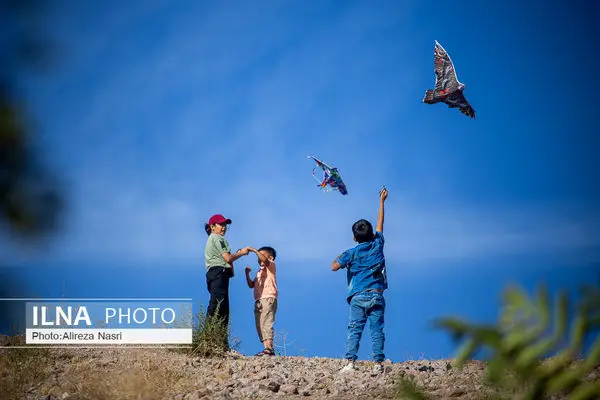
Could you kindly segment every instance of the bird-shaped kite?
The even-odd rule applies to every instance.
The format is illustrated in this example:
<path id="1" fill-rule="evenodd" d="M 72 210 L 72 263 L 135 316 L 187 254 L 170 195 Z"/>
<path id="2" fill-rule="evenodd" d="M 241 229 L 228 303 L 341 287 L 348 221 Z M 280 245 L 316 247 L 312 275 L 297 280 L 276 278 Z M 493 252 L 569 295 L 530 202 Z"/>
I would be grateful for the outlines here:
<path id="1" fill-rule="evenodd" d="M 466 86 L 458 80 L 453 63 L 445 49 L 435 40 L 434 55 L 434 68 L 436 77 L 435 90 L 427 90 L 422 101 L 428 104 L 434 104 L 440 102 L 447 104 L 451 108 L 458 108 L 464 114 L 475 119 L 475 111 L 463 95 L 463 91 Z"/>

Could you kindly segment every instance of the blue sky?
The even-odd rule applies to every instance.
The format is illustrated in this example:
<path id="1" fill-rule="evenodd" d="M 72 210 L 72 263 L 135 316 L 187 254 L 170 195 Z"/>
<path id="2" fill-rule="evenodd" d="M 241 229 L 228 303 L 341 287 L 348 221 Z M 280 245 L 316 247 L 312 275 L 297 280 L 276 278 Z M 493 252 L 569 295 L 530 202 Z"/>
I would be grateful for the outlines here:
<path id="1" fill-rule="evenodd" d="M 213 213 L 222 213 L 234 221 L 227 237 L 232 247 L 271 245 L 278 250 L 280 305 L 275 329 L 287 332 L 307 355 L 342 356 L 347 314 L 344 274 L 330 272 L 332 258 L 353 245 L 350 226 L 358 218 L 376 219 L 379 190 L 384 183 L 391 193 L 386 204 L 385 252 L 390 272 L 386 350 L 391 358 L 450 355 L 453 348 L 444 334 L 429 332 L 428 320 L 452 312 L 482 321 L 496 318 L 499 291 L 507 281 L 521 282 L 530 289 L 542 281 L 571 288 L 595 278 L 600 254 L 600 166 L 593 80 L 596 56 L 593 51 L 595 2 L 477 2 L 385 1 L 153 2 L 55 2 L 45 26 L 59 48 L 60 60 L 49 73 L 23 75 L 19 85 L 36 123 L 38 146 L 63 181 L 69 205 L 60 232 L 41 249 L 21 248 L 4 235 L 2 247 L 30 292 L 43 296 L 188 296 L 205 305 L 208 299 L 203 276 L 204 223 Z M 452 56 L 460 80 L 468 86 L 464 94 L 478 113 L 475 121 L 444 105 L 421 104 L 425 89 L 434 87 L 433 40 L 438 40 Z M 243 266 L 257 263 L 251 255 L 235 264 L 239 275 L 231 283 L 234 334 L 242 339 L 241 351 L 251 353 L 260 348 L 253 328 L 252 296 L 242 279 Z M 339 168 L 350 195 L 320 192 L 311 174 L 313 166 L 306 156 L 312 154 Z M 361 357 L 368 358 L 369 341 L 362 340 Z"/>

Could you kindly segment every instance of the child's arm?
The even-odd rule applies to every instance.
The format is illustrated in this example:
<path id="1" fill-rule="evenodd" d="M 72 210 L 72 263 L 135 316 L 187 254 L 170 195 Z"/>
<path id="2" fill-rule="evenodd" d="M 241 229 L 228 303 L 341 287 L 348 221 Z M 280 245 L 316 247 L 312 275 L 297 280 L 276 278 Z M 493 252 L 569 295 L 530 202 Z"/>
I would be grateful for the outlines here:
<path id="1" fill-rule="evenodd" d="M 250 279 L 250 275 L 251 267 L 247 266 L 245 269 L 246 281 L 249 288 L 254 288 L 254 281 Z"/>
<path id="2" fill-rule="evenodd" d="M 259 262 L 263 263 L 267 266 L 271 265 L 270 264 L 270 262 L 268 258 L 263 254 L 254 248 L 249 246 L 249 248 L 248 246 L 249 251 L 254 252 L 257 256 Z"/>
<path id="3" fill-rule="evenodd" d="M 337 256 L 334 260 L 332 264 L 332 271 L 336 271 L 348 267 L 351 260 L 352 255 L 351 254 L 347 249 L 346 251 Z"/>
<path id="4" fill-rule="evenodd" d="M 336 271 L 342 268 L 342 267 L 338 261 L 339 257 L 340 259 L 341 254 L 337 257 L 335 258 L 332 264 L 332 271 Z"/>
<path id="5" fill-rule="evenodd" d="M 388 194 L 387 188 L 386 190 L 385 185 L 382 190 L 380 192 L 380 203 L 378 216 L 378 220 L 377 224 L 376 231 L 379 232 L 383 233 L 384 217 L 384 204 Z"/>

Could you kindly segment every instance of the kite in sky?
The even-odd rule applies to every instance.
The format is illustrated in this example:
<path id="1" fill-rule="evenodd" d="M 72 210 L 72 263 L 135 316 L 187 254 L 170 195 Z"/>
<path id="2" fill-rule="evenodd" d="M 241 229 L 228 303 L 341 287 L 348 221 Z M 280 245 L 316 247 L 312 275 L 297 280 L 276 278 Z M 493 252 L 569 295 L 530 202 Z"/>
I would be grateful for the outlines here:
<path id="1" fill-rule="evenodd" d="M 313 156 L 309 156 L 306 158 L 312 158 L 316 162 L 318 167 L 319 167 L 323 170 L 324 174 L 322 179 L 316 178 L 316 166 L 313 170 L 313 175 L 318 182 L 320 187 L 326 191 L 337 190 L 343 195 L 347 195 L 348 192 L 344 183 L 337 169 L 337 168 L 329 166 Z"/>
<path id="2" fill-rule="evenodd" d="M 434 57 L 434 68 L 436 77 L 435 90 L 427 90 L 422 101 L 428 104 L 434 104 L 440 102 L 447 104 L 451 108 L 458 108 L 464 114 L 475 119 L 475 111 L 463 95 L 463 90 L 467 86 L 458 81 L 454 66 L 448 54 L 442 46 L 435 40 Z"/>

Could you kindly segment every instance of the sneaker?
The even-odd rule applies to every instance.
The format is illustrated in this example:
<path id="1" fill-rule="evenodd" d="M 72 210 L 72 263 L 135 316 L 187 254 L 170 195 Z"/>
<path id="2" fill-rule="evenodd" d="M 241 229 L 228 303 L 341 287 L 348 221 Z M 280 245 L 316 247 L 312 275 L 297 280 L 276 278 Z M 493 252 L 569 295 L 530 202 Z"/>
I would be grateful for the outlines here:
<path id="1" fill-rule="evenodd" d="M 349 363 L 340 370 L 340 373 L 346 373 L 348 372 L 357 370 L 357 368 L 355 365 L 354 361 L 350 361 Z"/>
<path id="2" fill-rule="evenodd" d="M 379 374 L 384 372 L 384 368 L 382 364 L 383 363 L 376 363 L 373 365 L 372 372 L 374 374 Z"/>

